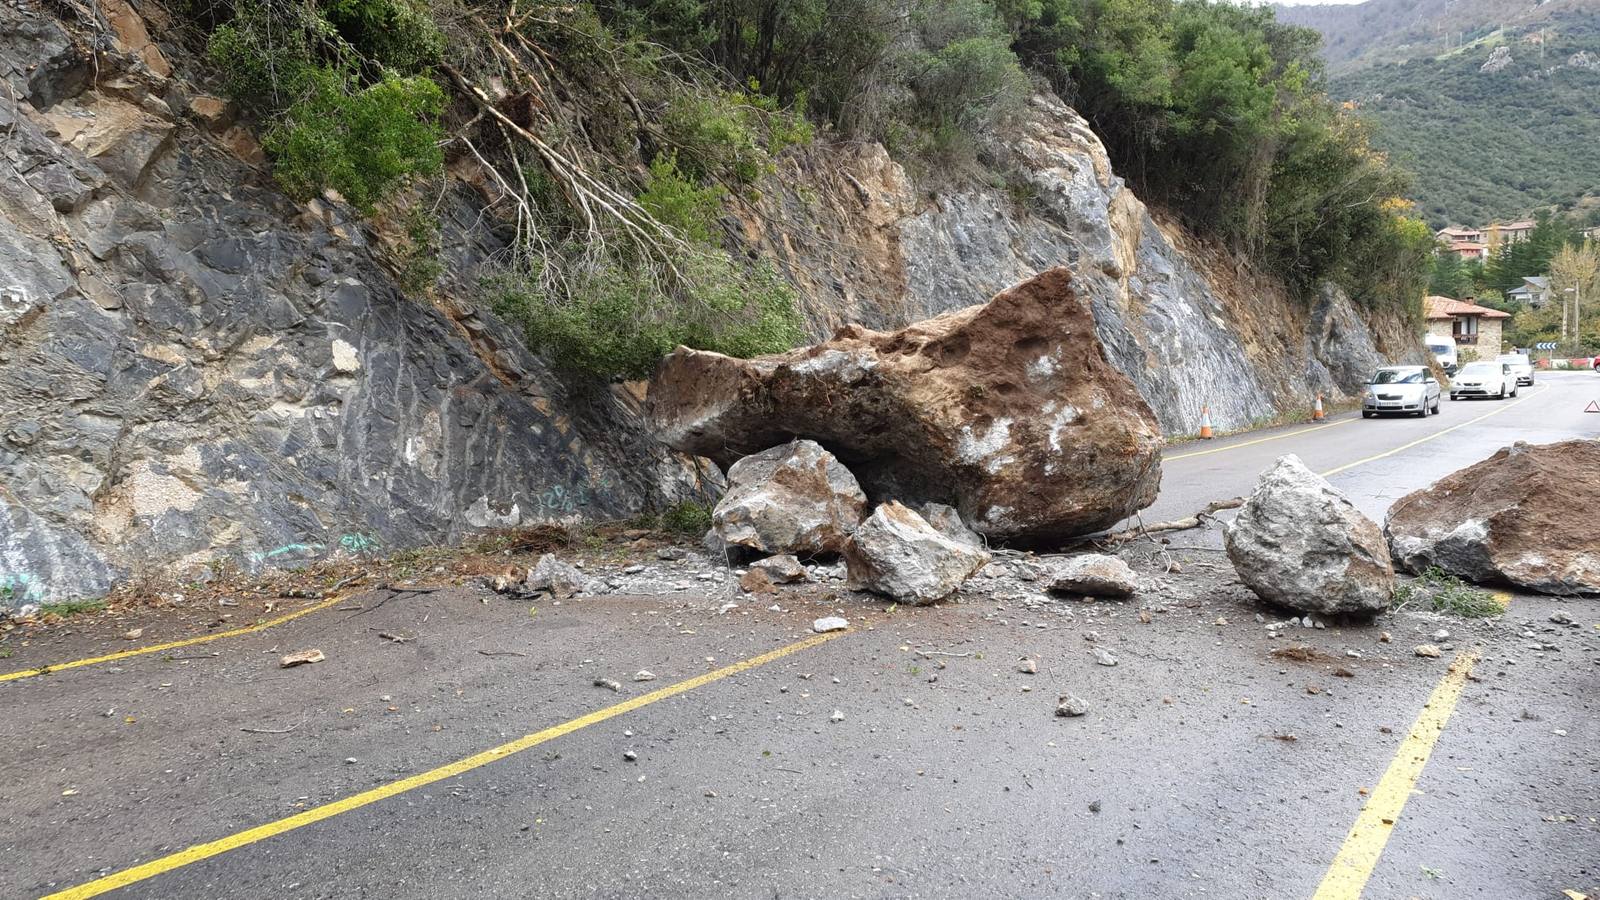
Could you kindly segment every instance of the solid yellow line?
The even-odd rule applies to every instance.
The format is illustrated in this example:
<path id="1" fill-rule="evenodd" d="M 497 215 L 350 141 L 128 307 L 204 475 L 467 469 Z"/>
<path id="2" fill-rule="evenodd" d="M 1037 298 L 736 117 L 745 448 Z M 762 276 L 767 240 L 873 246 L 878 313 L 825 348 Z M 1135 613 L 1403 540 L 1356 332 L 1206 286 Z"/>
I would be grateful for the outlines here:
<path id="1" fill-rule="evenodd" d="M 1433 433 L 1390 450 L 1345 464 L 1321 473 L 1322 477 L 1326 478 L 1364 464 L 1388 457 L 1436 439 L 1459 429 L 1472 425 L 1499 414 L 1519 404 L 1542 394 L 1546 388 L 1542 388 L 1537 392 L 1531 392 L 1528 396 L 1500 406 L 1486 414 Z"/>
<path id="2" fill-rule="evenodd" d="M 1349 423 L 1357 419 L 1349 418 L 1292 432 L 1260 438 L 1235 444 L 1230 444 L 1210 449 L 1190 452 L 1173 456 L 1163 457 L 1163 462 L 1167 462 L 1229 451 L 1267 442 L 1293 437 Z"/>
<path id="3" fill-rule="evenodd" d="M 341 602 L 360 592 L 352 592 L 336 596 L 280 617 L 224 632 L 132 649 L 101 656 L 42 666 L 37 668 L 12 672 L 0 675 L 0 683 L 97 664 L 115 661 L 209 642 L 256 632 L 277 626 Z"/>
<path id="4" fill-rule="evenodd" d="M 1478 656 L 1476 651 L 1465 651 L 1453 661 L 1450 669 L 1434 690 L 1378 785 L 1361 811 L 1312 900 L 1359 900 L 1392 831 L 1430 756 L 1434 746 L 1453 712 Z"/>
<path id="5" fill-rule="evenodd" d="M 454 777 L 579 730 L 821 644 L 846 633 L 837 632 L 815 636 L 657 690 L 525 736 L 458 761 L 211 842 L 198 845 L 43 898 L 46 900 L 72 900 L 93 897 L 256 842 L 258 842 L 441 780 Z"/>

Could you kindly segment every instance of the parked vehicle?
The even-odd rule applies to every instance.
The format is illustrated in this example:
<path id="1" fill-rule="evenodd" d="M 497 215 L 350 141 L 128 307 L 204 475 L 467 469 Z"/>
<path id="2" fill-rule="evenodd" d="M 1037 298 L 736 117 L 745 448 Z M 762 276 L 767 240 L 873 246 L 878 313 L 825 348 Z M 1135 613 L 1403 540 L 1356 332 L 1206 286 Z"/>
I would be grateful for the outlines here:
<path id="1" fill-rule="evenodd" d="M 1496 361 L 1510 365 L 1512 372 L 1516 377 L 1518 386 L 1525 385 L 1532 386 L 1534 382 L 1534 367 L 1529 357 L 1524 353 L 1512 353 L 1499 355 Z"/>
<path id="2" fill-rule="evenodd" d="M 1430 335 L 1425 337 L 1425 343 L 1428 350 L 1446 373 L 1453 376 L 1458 369 L 1457 347 L 1455 341 L 1450 338 Z"/>
<path id="3" fill-rule="evenodd" d="M 1362 416 L 1366 418 L 1388 413 L 1424 416 L 1439 413 L 1441 389 L 1428 366 L 1392 366 L 1380 368 L 1373 374 L 1362 393 Z"/>
<path id="4" fill-rule="evenodd" d="M 1470 362 L 1461 368 L 1451 384 L 1450 395 L 1452 400 L 1471 398 L 1493 397 L 1499 399 L 1517 396 L 1517 379 L 1509 364 L 1495 361 Z"/>

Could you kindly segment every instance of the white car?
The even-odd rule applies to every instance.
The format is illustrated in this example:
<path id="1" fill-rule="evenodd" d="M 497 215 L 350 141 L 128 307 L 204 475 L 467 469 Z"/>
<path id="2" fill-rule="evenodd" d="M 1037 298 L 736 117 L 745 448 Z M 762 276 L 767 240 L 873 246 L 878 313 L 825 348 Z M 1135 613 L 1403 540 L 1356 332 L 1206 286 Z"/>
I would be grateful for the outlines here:
<path id="1" fill-rule="evenodd" d="M 1440 387 L 1428 366 L 1392 366 L 1377 369 L 1362 392 L 1362 416 L 1367 418 L 1386 413 L 1426 416 L 1439 413 Z"/>
<path id="2" fill-rule="evenodd" d="M 1450 395 L 1452 400 L 1482 397 L 1493 397 L 1499 399 L 1517 396 L 1517 379 L 1509 363 L 1482 361 L 1469 363 L 1460 369 L 1451 384 Z"/>
<path id="3" fill-rule="evenodd" d="M 1427 349 L 1445 372 L 1452 375 L 1457 371 L 1458 367 L 1457 345 L 1452 338 L 1428 335 L 1424 338 Z"/>
<path id="4" fill-rule="evenodd" d="M 1499 355 L 1495 361 L 1510 364 L 1512 373 L 1516 376 L 1518 386 L 1525 385 L 1532 386 L 1534 382 L 1534 367 L 1528 356 L 1522 353 L 1513 353 Z"/>

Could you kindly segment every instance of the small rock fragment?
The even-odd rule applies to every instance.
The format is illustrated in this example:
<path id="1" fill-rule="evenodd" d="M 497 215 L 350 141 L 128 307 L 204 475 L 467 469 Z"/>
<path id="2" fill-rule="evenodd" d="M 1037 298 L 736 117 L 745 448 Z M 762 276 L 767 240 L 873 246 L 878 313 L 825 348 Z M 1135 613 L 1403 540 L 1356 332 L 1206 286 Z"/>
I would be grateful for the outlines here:
<path id="1" fill-rule="evenodd" d="M 775 593 L 778 589 L 766 569 L 752 567 L 740 580 L 740 587 L 744 592 L 752 594 L 762 594 Z"/>
<path id="2" fill-rule="evenodd" d="M 655 674 L 647 670 L 639 670 L 633 677 L 633 681 L 639 682 L 654 681 L 657 677 Z"/>
<path id="3" fill-rule="evenodd" d="M 312 649 L 281 656 L 280 667 L 289 668 L 324 661 L 326 657 L 320 649 Z"/>
<path id="4" fill-rule="evenodd" d="M 1449 631 L 1445 629 L 1439 629 L 1433 633 L 1432 637 L 1435 642 L 1443 642 L 1449 640 L 1451 635 Z"/>
<path id="5" fill-rule="evenodd" d="M 1132 597 L 1140 589 L 1140 581 L 1136 573 L 1119 558 L 1103 554 L 1086 554 L 1073 557 L 1057 565 L 1051 575 L 1046 589 L 1054 592 L 1122 598 Z"/>
<path id="6" fill-rule="evenodd" d="M 1549 616 L 1549 621 L 1555 624 L 1562 625 L 1571 625 L 1573 621 L 1570 615 L 1564 611 L 1557 611 Z"/>
<path id="7" fill-rule="evenodd" d="M 817 633 L 823 633 L 846 630 L 850 627 L 848 621 L 842 617 L 833 616 L 820 618 L 813 622 L 812 630 Z"/>
<path id="8" fill-rule="evenodd" d="M 1059 696 L 1056 711 L 1056 716 L 1067 717 L 1077 717 L 1085 715 L 1089 709 L 1087 702 L 1074 694 L 1068 693 Z"/>
<path id="9" fill-rule="evenodd" d="M 1118 662 L 1116 656 L 1109 651 L 1102 647 L 1094 647 L 1093 653 L 1096 663 L 1103 666 L 1115 666 Z"/>
<path id="10" fill-rule="evenodd" d="M 1023 658 L 1019 663 L 1017 668 L 1019 672 L 1025 674 L 1037 674 L 1038 668 L 1036 661 L 1030 658 Z"/>
<path id="11" fill-rule="evenodd" d="M 1141 624 L 1149 624 L 1154 620 L 1149 610 L 1140 610 L 1138 614 L 1138 619 Z"/>
<path id="12" fill-rule="evenodd" d="M 1392 636 L 1389 632 L 1385 631 L 1380 633 L 1379 641 L 1382 643 L 1390 643 L 1392 640 Z"/>
<path id="13" fill-rule="evenodd" d="M 135 640 L 142 636 L 143 628 L 141 627 L 132 629 L 124 633 L 122 637 L 127 640 Z"/>
<path id="14" fill-rule="evenodd" d="M 593 681 L 594 686 L 607 688 L 615 692 L 620 692 L 623 686 L 615 680 L 602 678 L 598 678 Z"/>
<path id="15" fill-rule="evenodd" d="M 845 717 L 842 711 L 835 709 L 830 716 L 830 722 L 837 723 L 842 722 Z"/>
<path id="16" fill-rule="evenodd" d="M 1415 647 L 1414 652 L 1417 657 L 1438 658 L 1441 653 L 1440 649 L 1437 645 L 1431 644 L 1423 644 Z"/>
<path id="17" fill-rule="evenodd" d="M 687 558 L 687 552 L 680 548 L 674 547 L 661 547 L 656 552 L 656 558 L 667 561 L 675 561 Z"/>
<path id="18" fill-rule="evenodd" d="M 623 758 L 628 761 L 636 761 L 638 757 L 636 751 L 630 749 L 623 752 Z"/>

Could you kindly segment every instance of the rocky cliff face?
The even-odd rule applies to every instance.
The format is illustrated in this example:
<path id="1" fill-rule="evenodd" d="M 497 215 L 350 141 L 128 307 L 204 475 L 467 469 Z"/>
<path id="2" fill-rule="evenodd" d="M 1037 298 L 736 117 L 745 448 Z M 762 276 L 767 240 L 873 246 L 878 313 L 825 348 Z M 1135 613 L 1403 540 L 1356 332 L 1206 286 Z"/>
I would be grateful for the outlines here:
<path id="1" fill-rule="evenodd" d="M 470 303 L 485 260 L 501 248 L 475 191 L 456 180 L 442 201 L 448 276 L 438 297 L 406 297 L 385 268 L 368 225 L 335 203 L 292 204 L 275 190 L 248 130 L 232 122 L 226 105 L 197 91 L 182 50 L 151 38 L 173 31 L 155 4 L 0 1 L 0 460 L 0 607 L 97 594 L 118 578 L 145 570 L 189 573 L 218 558 L 253 566 L 456 539 L 473 529 L 574 516 L 612 517 L 704 493 L 700 467 L 654 442 L 643 427 L 633 392 L 568 386 L 525 351 L 512 331 Z M 1054 265 L 1071 265 L 1111 361 L 1132 379 L 1168 433 L 1193 432 L 1205 403 L 1223 428 L 1309 404 L 1315 391 L 1345 389 L 1384 352 L 1410 354 L 1415 343 L 1398 323 L 1368 323 L 1334 291 L 1309 311 L 1234 275 L 1158 224 L 1112 172 L 1102 146 L 1075 112 L 1039 97 L 1028 120 L 985 151 L 1005 183 L 920 195 L 881 147 L 821 144 L 787 159 L 756 205 L 737 214 L 746 242 L 778 259 L 806 295 L 806 313 L 818 336 L 850 320 L 885 329 L 986 300 L 999 290 Z"/>
<path id="2" fill-rule="evenodd" d="M 221 128 L 216 101 L 194 96 L 145 36 L 142 20 L 119 1 L 62 21 L 35 8 L 0 5 L 0 341 L 0 607 L 99 594 L 116 578 L 149 568 L 178 573 L 219 557 L 254 565 L 454 539 L 474 528 L 577 515 L 620 516 L 697 491 L 695 469 L 649 439 L 625 392 L 571 391 L 530 356 L 504 326 L 458 303 L 443 310 L 402 294 L 378 263 L 361 225 L 333 206 L 291 204 L 256 166 L 247 133 Z M 487 232 L 456 226 L 449 265 L 470 285 L 476 261 L 495 248 Z M 451 196 L 445 216 L 469 224 L 477 216 L 467 192 Z"/>
<path id="3" fill-rule="evenodd" d="M 1396 318 L 1367 318 L 1336 288 L 1325 289 L 1310 306 L 1290 300 L 1275 285 L 1234 272 L 1230 263 L 1155 220 L 1112 169 L 1104 147 L 1081 117 L 1052 97 L 1035 97 L 1029 118 L 997 138 L 985 154 L 1005 184 L 952 190 L 930 197 L 917 194 L 902 169 L 879 146 L 819 147 L 785 162 L 786 168 L 764 186 L 760 209 L 743 216 L 744 238 L 779 260 L 810 297 L 807 312 L 818 337 L 850 320 L 885 329 L 986 300 L 1002 289 L 1057 264 L 1072 267 L 1076 289 L 1090 296 L 1100 337 L 1113 363 L 1135 382 L 1169 435 L 1194 434 L 1206 405 L 1216 426 L 1233 429 L 1295 409 L 1309 410 L 1318 391 L 1332 400 L 1352 394 L 1371 368 L 1387 359 L 1423 362 L 1423 351 L 1412 330 Z"/>

